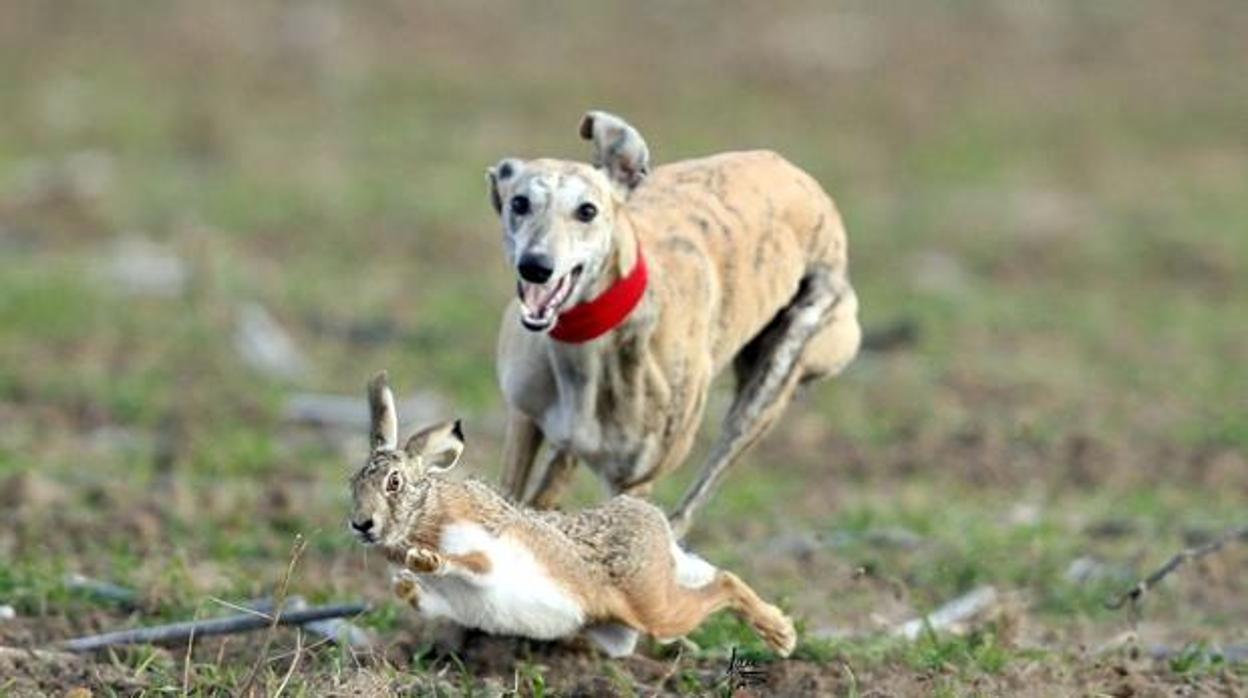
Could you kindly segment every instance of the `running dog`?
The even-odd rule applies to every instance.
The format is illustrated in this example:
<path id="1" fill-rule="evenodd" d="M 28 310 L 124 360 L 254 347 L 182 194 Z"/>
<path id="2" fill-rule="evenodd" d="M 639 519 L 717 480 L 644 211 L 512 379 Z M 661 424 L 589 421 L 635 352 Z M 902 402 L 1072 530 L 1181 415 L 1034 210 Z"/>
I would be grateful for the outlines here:
<path id="1" fill-rule="evenodd" d="M 592 110 L 583 117 L 579 134 L 593 145 L 592 163 L 550 159 L 504 159 L 487 171 L 490 199 L 502 222 L 505 259 L 518 275 L 517 296 L 504 313 L 497 354 L 498 378 L 509 409 L 503 469 L 504 486 L 510 497 L 540 507 L 553 507 L 579 461 L 601 476 L 612 493 L 647 494 L 655 479 L 679 465 L 691 451 L 714 377 L 731 365 L 735 379 L 735 397 L 699 474 L 671 516 L 672 529 L 682 536 L 726 469 L 773 426 L 799 385 L 840 372 L 856 355 L 860 340 L 857 297 L 847 275 L 847 238 L 836 205 L 811 176 L 771 151 L 730 152 L 651 168 L 648 147 L 638 131 L 617 116 Z M 551 447 L 540 480 L 532 487 L 533 465 L 544 441 Z"/>

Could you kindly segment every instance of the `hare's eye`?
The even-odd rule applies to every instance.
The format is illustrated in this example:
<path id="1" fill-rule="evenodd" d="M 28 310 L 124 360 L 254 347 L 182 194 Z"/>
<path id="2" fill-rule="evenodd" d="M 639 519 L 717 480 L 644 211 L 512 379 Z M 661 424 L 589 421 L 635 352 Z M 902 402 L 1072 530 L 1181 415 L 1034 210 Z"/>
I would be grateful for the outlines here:
<path id="1" fill-rule="evenodd" d="M 397 471 L 391 471 L 387 477 L 385 487 L 386 492 L 392 494 L 398 491 L 402 486 L 402 475 Z"/>
<path id="2" fill-rule="evenodd" d="M 531 206 L 529 198 L 525 196 L 521 195 L 512 198 L 510 204 L 510 208 L 513 214 L 520 216 L 526 215 L 530 212 Z"/>

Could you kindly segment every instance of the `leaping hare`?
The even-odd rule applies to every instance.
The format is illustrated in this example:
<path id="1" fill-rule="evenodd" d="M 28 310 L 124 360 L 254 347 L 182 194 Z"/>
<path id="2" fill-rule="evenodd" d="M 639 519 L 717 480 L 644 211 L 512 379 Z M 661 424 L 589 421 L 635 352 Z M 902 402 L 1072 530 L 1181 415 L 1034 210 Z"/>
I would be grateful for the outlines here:
<path id="1" fill-rule="evenodd" d="M 681 549 L 660 509 L 639 499 L 621 495 L 591 509 L 572 514 L 517 507 L 482 482 L 449 480 L 442 475 L 455 465 L 465 445 L 458 420 L 437 424 L 416 433 L 400 449 L 397 438 L 397 418 L 393 396 L 383 372 L 370 382 L 368 393 L 372 418 L 370 456 L 351 481 L 354 506 L 349 525 L 365 544 L 378 546 L 398 568 L 393 591 L 427 617 L 446 617 L 460 624 L 490 632 L 547 640 L 572 636 L 582 630 L 611 657 L 631 654 L 639 633 L 645 633 L 669 641 L 689 633 L 713 612 L 728 607 L 750 624 L 774 651 L 785 657 L 794 649 L 796 637 L 792 621 L 738 578 Z"/>

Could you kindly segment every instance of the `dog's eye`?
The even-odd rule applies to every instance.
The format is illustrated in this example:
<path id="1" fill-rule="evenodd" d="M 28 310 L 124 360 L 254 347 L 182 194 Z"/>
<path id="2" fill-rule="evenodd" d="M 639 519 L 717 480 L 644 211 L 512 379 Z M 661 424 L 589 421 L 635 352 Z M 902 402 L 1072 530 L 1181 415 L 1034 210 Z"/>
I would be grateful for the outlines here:
<path id="1" fill-rule="evenodd" d="M 582 222 L 589 223 L 596 217 L 598 210 L 594 204 L 590 203 L 582 203 L 575 211 L 576 218 Z"/>
<path id="2" fill-rule="evenodd" d="M 525 196 L 516 196 L 511 199 L 510 204 L 510 209 L 513 214 L 521 216 L 528 214 L 531 208 L 529 199 Z"/>
<path id="3" fill-rule="evenodd" d="M 402 475 L 397 471 L 391 471 L 387 477 L 385 485 L 385 489 L 387 493 L 392 494 L 398 492 L 402 485 Z"/>

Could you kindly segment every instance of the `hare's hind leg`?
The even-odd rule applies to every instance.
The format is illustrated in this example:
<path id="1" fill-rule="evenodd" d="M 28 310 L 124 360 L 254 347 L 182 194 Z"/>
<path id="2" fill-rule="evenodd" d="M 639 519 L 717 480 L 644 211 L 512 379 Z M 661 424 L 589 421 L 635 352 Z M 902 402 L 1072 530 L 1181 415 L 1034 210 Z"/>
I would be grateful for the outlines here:
<path id="1" fill-rule="evenodd" d="M 648 630 L 660 640 L 669 640 L 684 636 L 696 628 L 710 615 L 724 608 L 730 609 L 750 625 L 777 654 L 788 657 L 796 645 L 796 633 L 792 621 L 778 608 L 765 602 L 747 585 L 734 574 L 721 570 L 715 570 L 712 578 L 701 586 L 693 587 L 682 585 L 678 576 L 669 583 L 664 603 L 658 604 L 648 621 Z"/>
<path id="2" fill-rule="evenodd" d="M 717 581 L 725 587 L 730 598 L 729 606 L 759 634 L 769 647 L 783 657 L 787 657 L 796 646 L 796 631 L 792 620 L 777 607 L 762 600 L 755 591 L 734 574 L 721 570 L 717 576 Z"/>

